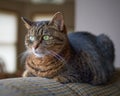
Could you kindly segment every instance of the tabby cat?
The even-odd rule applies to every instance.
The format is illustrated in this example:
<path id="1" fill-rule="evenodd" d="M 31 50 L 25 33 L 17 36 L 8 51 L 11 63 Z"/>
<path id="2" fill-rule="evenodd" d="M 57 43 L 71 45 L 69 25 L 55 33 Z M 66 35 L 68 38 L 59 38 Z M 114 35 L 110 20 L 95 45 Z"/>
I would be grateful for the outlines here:
<path id="1" fill-rule="evenodd" d="M 25 39 L 26 52 L 25 53 L 25 63 L 26 69 L 23 74 L 23 77 L 28 77 L 33 76 L 46 78 L 53 79 L 59 82 L 63 83 L 78 82 L 82 82 L 89 83 L 94 85 L 103 84 L 107 82 L 110 79 L 114 72 L 114 64 L 113 66 L 114 58 L 114 47 L 112 42 L 106 35 L 102 34 L 98 36 L 96 36 L 88 32 L 75 32 L 67 34 L 67 31 L 65 26 L 63 17 L 62 13 L 58 12 L 57 12 L 50 21 L 42 21 L 34 22 L 22 17 L 22 19 L 28 31 L 26 34 Z"/>

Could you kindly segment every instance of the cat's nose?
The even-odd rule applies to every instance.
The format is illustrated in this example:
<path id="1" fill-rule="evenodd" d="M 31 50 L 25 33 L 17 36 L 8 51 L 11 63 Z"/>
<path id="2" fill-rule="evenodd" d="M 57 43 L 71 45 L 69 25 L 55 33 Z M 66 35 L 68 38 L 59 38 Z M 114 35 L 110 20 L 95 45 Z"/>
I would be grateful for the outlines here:
<path id="1" fill-rule="evenodd" d="M 35 49 L 37 49 L 39 47 L 39 43 L 38 42 L 34 42 L 32 47 Z"/>

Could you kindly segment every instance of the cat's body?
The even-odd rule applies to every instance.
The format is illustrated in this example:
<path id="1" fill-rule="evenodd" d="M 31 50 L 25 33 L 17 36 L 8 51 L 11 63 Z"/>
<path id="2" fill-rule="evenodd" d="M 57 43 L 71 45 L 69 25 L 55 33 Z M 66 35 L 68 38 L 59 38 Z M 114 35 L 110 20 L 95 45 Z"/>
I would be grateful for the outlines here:
<path id="1" fill-rule="evenodd" d="M 74 49 L 74 54 L 72 60 L 73 58 L 73 67 L 75 63 L 76 64 L 77 64 L 76 70 L 78 70 L 78 73 L 76 73 L 81 75 L 79 75 L 80 77 L 78 78 L 81 78 L 82 82 L 89 82 L 94 84 L 99 83 L 106 82 L 112 75 L 114 71 L 113 60 L 114 62 L 114 48 L 112 43 L 110 39 L 106 36 L 102 34 L 103 35 L 96 36 L 92 34 L 85 32 L 75 32 L 77 33 L 72 33 L 68 35 L 70 44 L 72 48 L 73 51 Z"/>
<path id="2" fill-rule="evenodd" d="M 87 32 L 77 32 L 71 33 L 67 35 L 65 27 L 61 13 L 56 13 L 52 20 L 53 21 L 43 22 L 44 23 L 39 22 L 35 23 L 31 22 L 26 19 L 23 18 L 23 22 L 24 21 L 29 32 L 27 33 L 26 38 L 25 44 L 27 48 L 27 54 L 25 62 L 26 66 L 26 69 L 23 75 L 25 77 L 34 76 L 48 78 L 54 79 L 62 83 L 77 82 L 85 82 L 93 84 L 102 84 L 107 82 L 111 77 L 114 71 L 114 65 L 113 67 L 114 57 L 114 47 L 112 42 L 108 37 L 104 35 L 96 36 Z"/>

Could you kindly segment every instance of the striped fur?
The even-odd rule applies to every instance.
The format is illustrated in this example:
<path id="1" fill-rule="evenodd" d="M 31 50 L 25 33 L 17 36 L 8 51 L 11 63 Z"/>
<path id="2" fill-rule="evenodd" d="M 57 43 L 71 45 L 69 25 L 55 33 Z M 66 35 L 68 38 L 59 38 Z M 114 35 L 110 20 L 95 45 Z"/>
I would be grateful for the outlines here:
<path id="1" fill-rule="evenodd" d="M 114 69 L 114 64 L 113 66 L 114 60 L 114 47 L 112 41 L 105 35 L 96 36 L 88 32 L 79 32 L 71 33 L 67 35 L 67 31 L 66 31 L 64 22 L 63 17 L 61 13 L 56 13 L 53 17 L 51 21 L 47 21 L 33 22 L 23 18 L 23 20 L 28 31 L 25 37 L 25 45 L 27 49 L 25 56 L 26 56 L 25 62 L 26 68 L 26 69 L 23 75 L 25 77 L 33 76 L 49 78 L 53 79 L 62 83 L 77 82 L 85 82 L 90 83 L 95 85 L 100 84 L 106 83 L 111 77 L 113 75 Z"/>

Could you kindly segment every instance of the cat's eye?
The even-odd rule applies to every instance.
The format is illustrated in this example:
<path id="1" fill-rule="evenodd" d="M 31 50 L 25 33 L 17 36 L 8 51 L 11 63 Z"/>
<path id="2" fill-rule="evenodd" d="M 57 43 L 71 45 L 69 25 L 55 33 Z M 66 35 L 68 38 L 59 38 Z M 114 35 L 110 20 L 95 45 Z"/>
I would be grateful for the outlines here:
<path id="1" fill-rule="evenodd" d="M 44 37 L 43 35 L 43 40 L 47 40 L 46 41 L 50 39 L 50 36 L 46 35 Z"/>
<path id="2" fill-rule="evenodd" d="M 34 42 L 36 39 L 36 37 L 34 36 L 30 36 L 29 38 L 31 42 Z"/>

